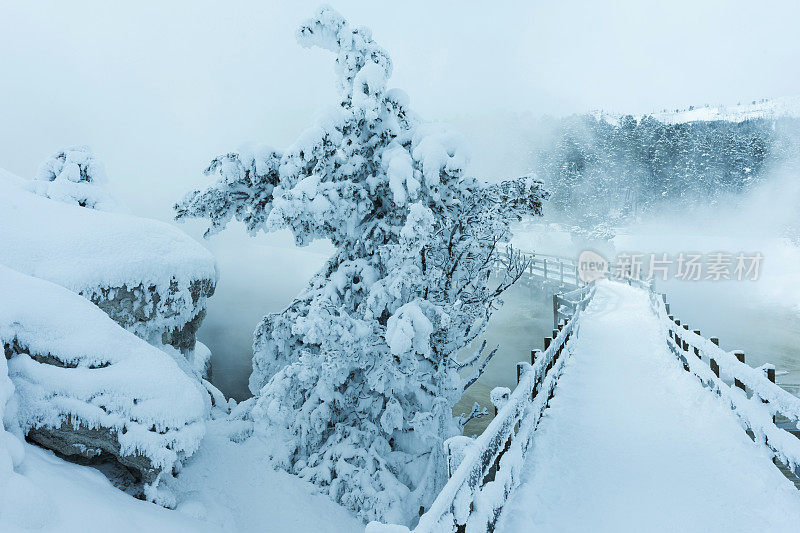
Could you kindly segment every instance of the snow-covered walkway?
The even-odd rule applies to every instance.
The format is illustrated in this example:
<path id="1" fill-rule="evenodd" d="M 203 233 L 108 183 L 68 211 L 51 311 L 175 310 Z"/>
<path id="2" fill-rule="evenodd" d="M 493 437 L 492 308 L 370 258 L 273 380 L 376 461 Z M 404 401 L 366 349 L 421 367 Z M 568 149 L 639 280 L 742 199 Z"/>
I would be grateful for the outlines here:
<path id="1" fill-rule="evenodd" d="M 646 292 L 616 283 L 602 282 L 582 319 L 579 332 L 571 344 L 571 353 L 553 400 L 535 434 L 523 480 L 504 509 L 496 530 L 503 533 L 606 531 L 800 531 L 800 494 L 747 436 L 728 407 L 696 381 L 668 350 L 659 323 L 650 309 Z"/>

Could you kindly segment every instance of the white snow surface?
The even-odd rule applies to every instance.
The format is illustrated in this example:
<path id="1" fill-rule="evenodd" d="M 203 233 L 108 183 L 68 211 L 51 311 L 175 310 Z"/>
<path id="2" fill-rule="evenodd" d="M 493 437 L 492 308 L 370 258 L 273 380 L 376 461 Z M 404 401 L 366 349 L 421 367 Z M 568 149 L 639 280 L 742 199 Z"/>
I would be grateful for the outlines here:
<path id="1" fill-rule="evenodd" d="M 93 468 L 69 463 L 56 457 L 53 453 L 28 444 L 24 445 L 24 460 L 12 478 L 0 477 L 0 531 L 11 533 L 34 531 L 60 533 L 138 533 L 144 531 L 155 533 L 201 533 L 212 532 L 239 533 L 276 532 L 362 533 L 365 525 L 324 495 L 316 494 L 310 484 L 284 472 L 276 472 L 263 454 L 263 444 L 251 440 L 238 444 L 228 440 L 226 423 L 222 422 L 211 426 L 200 450 L 185 467 L 177 481 L 179 498 L 177 510 L 169 510 L 154 504 L 136 499 L 113 487 L 103 474 Z"/>
<path id="2" fill-rule="evenodd" d="M 727 404 L 702 386 L 666 348 L 662 327 L 650 308 L 647 293 L 616 283 L 598 282 L 597 293 L 583 318 L 555 395 L 537 431 L 525 465 L 523 481 L 504 508 L 497 530 L 505 533 L 537 531 L 555 532 L 588 531 L 796 531 L 800 518 L 800 494 L 772 463 L 770 457 L 746 435 Z"/>
<path id="3" fill-rule="evenodd" d="M 237 429 L 227 420 L 209 421 L 207 434 L 199 450 L 186 464 L 174 483 L 178 501 L 177 512 L 186 514 L 201 520 L 220 531 L 233 532 L 364 533 L 364 523 L 325 495 L 319 493 L 313 485 L 283 471 L 276 471 L 264 451 L 269 446 L 256 435 L 240 443 L 231 440 L 229 435 Z"/>
<path id="4" fill-rule="evenodd" d="M 117 213 L 104 212 L 70 205 L 39 196 L 25 189 L 32 183 L 0 169 L 0 262 L 18 271 L 54 282 L 75 292 L 90 292 L 97 288 L 145 285 L 154 285 L 166 292 L 172 279 L 182 288 L 197 279 L 217 280 L 216 263 L 209 251 L 175 227 L 158 221 Z"/>

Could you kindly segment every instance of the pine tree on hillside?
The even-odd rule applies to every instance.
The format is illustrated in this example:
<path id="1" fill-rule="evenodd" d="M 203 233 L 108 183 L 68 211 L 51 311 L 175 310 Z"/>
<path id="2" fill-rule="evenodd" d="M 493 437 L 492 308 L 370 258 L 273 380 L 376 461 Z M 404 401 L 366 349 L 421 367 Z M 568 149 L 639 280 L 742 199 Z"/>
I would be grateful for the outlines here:
<path id="1" fill-rule="evenodd" d="M 177 217 L 209 217 L 213 233 L 235 218 L 244 222 L 251 233 L 289 228 L 299 246 L 321 238 L 330 239 L 337 251 L 284 311 L 266 316 L 255 332 L 249 419 L 280 465 L 315 484 L 366 519 L 408 523 L 421 506 L 427 506 L 446 479 L 442 441 L 460 432 L 459 420 L 452 417 L 452 407 L 485 368 L 495 351 L 462 352 L 480 337 L 504 290 L 517 280 L 528 265 L 513 253 L 499 279 L 492 278 L 500 244 L 509 238 L 509 223 L 524 216 L 541 214 L 542 191 L 538 180 L 523 178 L 488 186 L 464 174 L 468 157 L 463 137 L 449 128 L 425 122 L 411 111 L 406 94 L 386 87 L 393 68 L 387 53 L 374 42 L 369 29 L 352 27 L 333 9 L 323 8 L 297 32 L 301 45 L 325 48 L 335 54 L 340 101 L 283 154 L 265 147 L 217 157 L 206 172 L 215 179 L 206 189 L 188 194 L 176 207 Z"/>

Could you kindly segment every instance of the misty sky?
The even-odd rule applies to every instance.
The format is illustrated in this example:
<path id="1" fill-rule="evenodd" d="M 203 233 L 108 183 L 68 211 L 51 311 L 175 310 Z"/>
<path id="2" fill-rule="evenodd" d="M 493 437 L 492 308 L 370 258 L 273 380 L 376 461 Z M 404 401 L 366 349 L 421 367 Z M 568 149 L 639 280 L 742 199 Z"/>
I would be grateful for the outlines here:
<path id="1" fill-rule="evenodd" d="M 325 51 L 300 49 L 294 38 L 294 30 L 319 2 L 130 2 L 28 2 L 5 0 L 0 5 L 0 167 L 30 177 L 44 157 L 69 144 L 89 144 L 105 162 L 115 192 L 128 202 L 134 212 L 167 220 L 170 205 L 188 189 L 203 184 L 202 169 L 212 157 L 252 139 L 284 148 L 309 124 L 320 107 L 335 102 L 332 56 Z M 525 170 L 524 146 L 513 145 L 515 125 L 528 114 L 561 114 L 596 109 L 637 113 L 708 103 L 727 103 L 800 93 L 800 2 L 669 1 L 637 2 L 570 1 L 494 2 L 329 2 L 354 23 L 370 26 L 377 40 L 391 53 L 395 68 L 390 85 L 406 89 L 416 110 L 428 118 L 454 122 L 473 143 L 475 171 L 488 176 Z"/>

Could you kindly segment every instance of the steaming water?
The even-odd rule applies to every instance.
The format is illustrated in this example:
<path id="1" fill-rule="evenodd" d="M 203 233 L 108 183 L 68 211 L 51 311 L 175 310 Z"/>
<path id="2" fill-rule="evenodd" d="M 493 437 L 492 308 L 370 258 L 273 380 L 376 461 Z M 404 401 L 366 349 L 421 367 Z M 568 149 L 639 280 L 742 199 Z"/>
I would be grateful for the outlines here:
<path id="1" fill-rule="evenodd" d="M 228 232 L 221 241 L 205 241 L 217 258 L 220 276 L 215 294 L 208 303 L 207 315 L 198 334 L 198 339 L 209 347 L 212 353 L 212 382 L 227 396 L 240 401 L 251 396 L 247 385 L 252 368 L 252 353 L 253 332 L 264 315 L 283 310 L 324 264 L 330 252 L 329 246 L 302 248 L 293 248 L 290 237 L 282 235 L 249 239 L 245 237 L 230 237 Z"/>
<path id="2" fill-rule="evenodd" d="M 492 388 L 499 386 L 507 387 L 513 390 L 516 384 L 516 363 L 520 361 L 530 362 L 530 353 L 532 349 L 542 349 L 543 337 L 551 335 L 553 329 L 552 298 L 555 288 L 551 286 L 544 288 L 535 283 L 531 284 L 521 281 L 507 291 L 503 298 L 505 305 L 495 312 L 486 330 L 487 350 L 495 346 L 499 346 L 498 352 L 490 362 L 482 376 L 464 395 L 452 410 L 456 415 L 469 411 L 476 400 L 482 407 L 487 407 L 491 415 L 469 422 L 465 429 L 465 433 L 470 435 L 480 433 L 486 427 L 493 417 L 493 407 L 489 399 L 489 394 Z"/>

